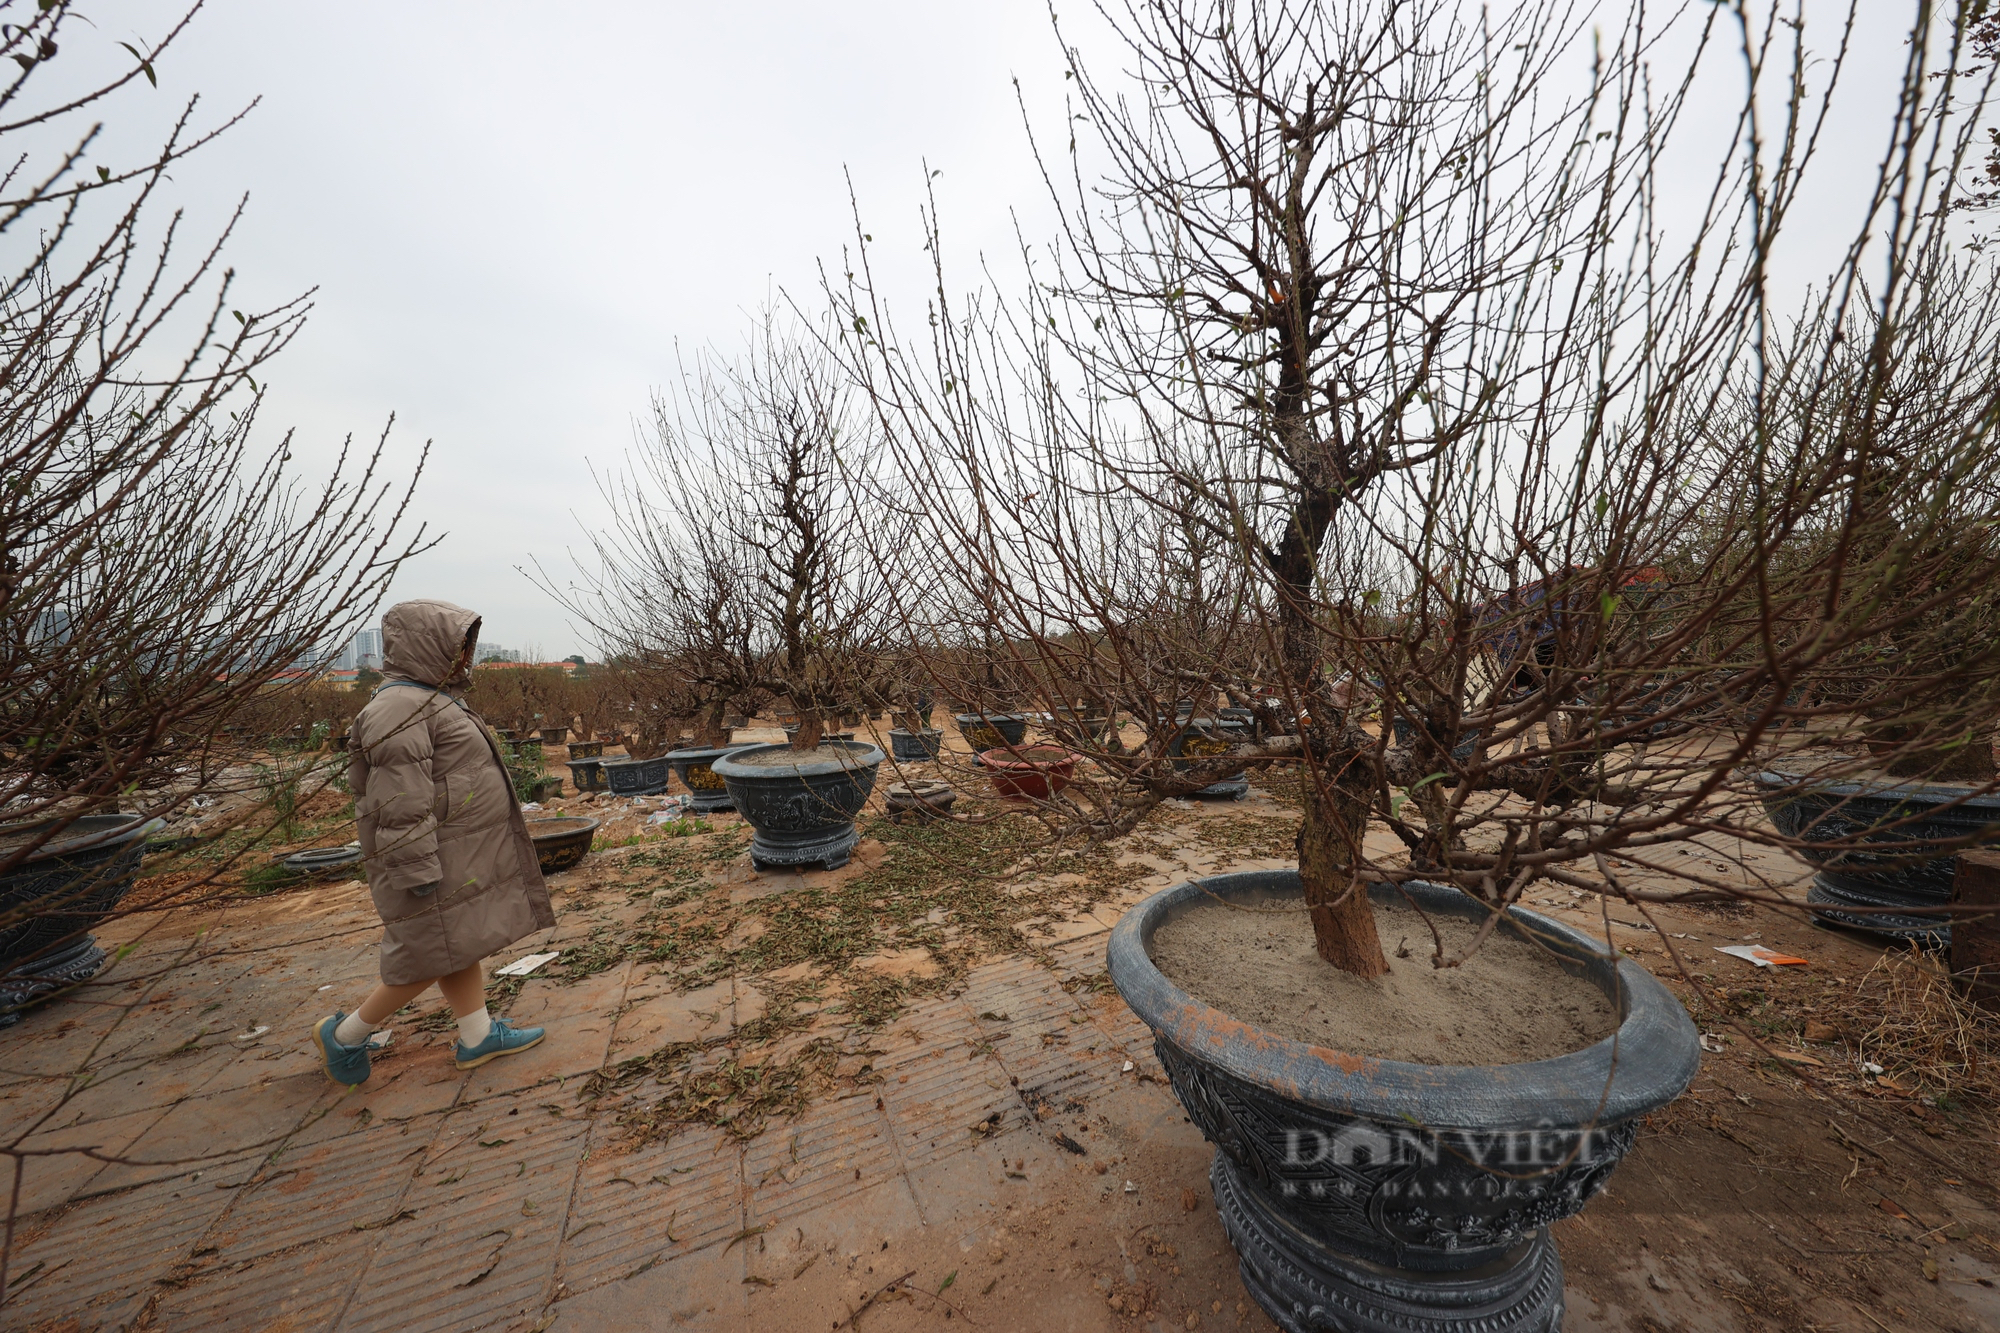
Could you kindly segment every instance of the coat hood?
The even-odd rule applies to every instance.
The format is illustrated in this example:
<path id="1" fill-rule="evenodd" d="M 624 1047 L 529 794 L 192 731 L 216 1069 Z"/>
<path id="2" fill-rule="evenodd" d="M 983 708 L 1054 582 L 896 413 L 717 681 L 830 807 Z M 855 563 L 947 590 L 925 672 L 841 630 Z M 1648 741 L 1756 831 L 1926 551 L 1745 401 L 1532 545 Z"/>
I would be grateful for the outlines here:
<path id="1" fill-rule="evenodd" d="M 427 599 L 397 603 L 384 613 L 382 622 L 384 674 L 436 687 L 461 687 L 470 683 L 469 671 L 453 672 L 469 632 L 475 635 L 482 621 L 478 614 L 448 602 Z"/>

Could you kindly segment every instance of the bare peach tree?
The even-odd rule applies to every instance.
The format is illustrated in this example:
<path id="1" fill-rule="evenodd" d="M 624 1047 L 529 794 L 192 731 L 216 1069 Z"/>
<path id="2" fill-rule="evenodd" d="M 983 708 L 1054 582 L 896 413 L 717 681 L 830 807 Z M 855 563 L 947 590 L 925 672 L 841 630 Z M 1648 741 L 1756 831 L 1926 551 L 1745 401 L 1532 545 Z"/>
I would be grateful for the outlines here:
<path id="1" fill-rule="evenodd" d="M 0 524 L 7 535 L 0 574 L 0 793 L 8 821 L 36 826 L 0 847 L 2 874 L 82 815 L 120 809 L 149 815 L 179 811 L 233 755 L 215 749 L 216 734 L 296 662 L 307 661 L 375 604 L 398 564 L 423 543 L 403 530 L 412 479 L 384 481 L 382 448 L 342 451 L 323 482 L 299 479 L 290 435 L 259 445 L 255 431 L 266 365 L 296 335 L 308 308 L 303 300 L 248 314 L 232 307 L 232 274 L 219 267 L 232 224 L 184 263 L 178 219 L 154 233 L 146 225 L 172 167 L 240 117 L 197 131 L 192 103 L 152 159 L 127 167 L 95 162 L 98 127 L 80 127 L 65 141 L 61 129 L 143 79 L 186 25 L 134 57 L 124 76 L 58 105 L 35 106 L 30 86 L 77 19 L 70 4 L 32 7 L 3 39 L 16 74 L 0 95 L 0 140 L 24 143 L 7 176 L 0 217 L 18 245 L 1 302 Z M 32 150 L 53 137 L 61 146 L 48 161 Z M 165 340 L 178 324 L 193 332 L 169 348 Z"/>
<path id="2" fill-rule="evenodd" d="M 1783 893 L 1732 841 L 1798 851 L 1826 832 L 1772 827 L 1762 804 L 1879 770 L 1967 779 L 1960 801 L 1994 790 L 1984 731 L 1995 711 L 1995 495 L 1986 464 L 1999 388 L 1992 265 L 1955 244 L 1954 181 L 1970 159 L 1991 73 L 1969 74 L 1964 29 L 1917 5 L 1898 97 L 1882 119 L 1846 245 L 1808 286 L 1780 289 L 1772 269 L 1809 261 L 1789 231 L 1850 58 L 1849 35 L 1736 4 L 1706 7 L 1657 32 L 1645 7 L 1586 47 L 1584 18 L 1562 3 L 1527 3 L 1504 15 L 1433 0 L 1355 0 L 1325 5 L 1133 0 L 1111 12 L 1132 77 L 1107 85 L 1069 48 L 1069 160 L 1043 158 L 1064 226 L 1053 247 L 1025 246 L 1019 296 L 952 295 L 933 209 L 928 244 L 937 267 L 925 338 L 906 344 L 873 281 L 865 236 L 838 284 L 845 364 L 868 391 L 905 492 L 937 497 L 925 550 L 955 589 L 902 607 L 905 615 L 1005 649 L 1056 719 L 1081 697 L 1120 702 L 1149 733 L 1137 748 L 1065 737 L 1097 762 L 1062 799 L 1078 827 L 1120 832 L 1154 804 L 1247 763 L 1298 762 L 1303 772 L 1299 867 L 1321 957 L 1360 976 L 1387 970 L 1363 884 L 1448 882 L 1498 908 L 1542 882 L 1630 900 Z M 1704 185 L 1688 188 L 1687 98 L 1716 65 L 1741 82 L 1742 104 Z M 1179 769 L 1165 759 L 1184 716 L 1244 704 L 1256 730 L 1224 756 Z M 1934 856 L 1981 835 L 1968 831 L 1903 851 Z"/>
<path id="3" fill-rule="evenodd" d="M 15 1022 L 17 1002 L 101 967 L 102 949 L 51 974 L 48 960 L 75 955 L 99 919 L 118 911 L 154 816 L 179 817 L 219 790 L 240 784 L 251 739 L 228 732 L 282 714 L 273 701 L 308 689 L 313 661 L 379 601 L 400 562 L 426 545 L 404 518 L 415 477 L 386 478 L 383 446 L 344 448 L 318 481 L 301 477 L 290 433 L 273 440 L 256 430 L 269 364 L 294 338 L 309 311 L 306 297 L 256 312 L 238 309 L 222 253 L 237 219 L 191 250 L 178 214 L 161 217 L 174 168 L 248 111 L 206 122 L 191 100 L 152 155 L 125 162 L 106 149 L 99 115 L 155 86 L 157 65 L 182 43 L 192 10 L 144 48 L 110 40 L 67 0 L 0 0 L 0 138 L 7 166 L 0 179 L 0 535 L 0 1024 Z M 57 1151 L 31 1145 L 84 1088 L 139 1074 L 152 1057 L 107 1034 L 74 1070 L 46 1076 L 57 1092 L 0 1144 L 13 1169 L 0 1254 L 1 1293 L 26 1161 Z M 110 1032 L 186 959 L 165 954 L 119 963 L 115 985 L 98 975 Z M 97 85 L 56 90 L 50 65 L 101 56 L 124 67 Z M 216 865 L 188 859 L 180 888 L 147 909 L 223 894 Z M 281 800 L 249 796 L 258 818 L 289 822 L 296 769 Z M 107 825 L 119 828 L 118 856 L 96 856 Z"/>
<path id="4" fill-rule="evenodd" d="M 674 711 L 699 718 L 698 744 L 719 744 L 725 711 L 759 696 L 786 699 L 799 716 L 793 746 L 814 750 L 829 720 L 881 694 L 884 595 L 869 544 L 883 537 L 850 484 L 848 469 L 867 462 L 871 421 L 851 405 L 852 391 L 813 338 L 768 313 L 734 362 L 709 352 L 685 368 L 675 393 L 658 398 L 635 472 L 607 489 L 616 522 L 593 539 L 600 568 L 586 589 L 561 594 L 627 671 L 653 680 Z"/>

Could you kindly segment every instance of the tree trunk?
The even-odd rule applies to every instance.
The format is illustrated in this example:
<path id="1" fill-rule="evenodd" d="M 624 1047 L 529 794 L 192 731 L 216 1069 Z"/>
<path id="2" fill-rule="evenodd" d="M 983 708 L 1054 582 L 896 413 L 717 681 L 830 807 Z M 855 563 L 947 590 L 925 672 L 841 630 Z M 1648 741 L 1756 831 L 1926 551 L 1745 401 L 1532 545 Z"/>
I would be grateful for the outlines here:
<path id="1" fill-rule="evenodd" d="M 824 728 L 823 720 L 820 713 L 815 709 L 800 709 L 800 721 L 792 740 L 792 749 L 800 751 L 810 751 L 819 748 Z"/>
<path id="2" fill-rule="evenodd" d="M 728 737 L 722 723 L 727 704 L 726 700 L 716 700 L 705 706 L 697 716 L 697 735 L 695 743 L 700 748 L 715 748 L 727 743 Z"/>
<path id="3" fill-rule="evenodd" d="M 1318 956 L 1339 969 L 1363 977 L 1378 977 L 1389 972 L 1365 885 L 1357 881 L 1354 870 L 1370 807 L 1366 792 L 1354 793 L 1343 785 L 1349 774 L 1363 772 L 1359 759 L 1316 776 L 1308 766 L 1301 774 L 1304 813 L 1299 842 L 1299 864 L 1302 889 L 1310 911 Z"/>

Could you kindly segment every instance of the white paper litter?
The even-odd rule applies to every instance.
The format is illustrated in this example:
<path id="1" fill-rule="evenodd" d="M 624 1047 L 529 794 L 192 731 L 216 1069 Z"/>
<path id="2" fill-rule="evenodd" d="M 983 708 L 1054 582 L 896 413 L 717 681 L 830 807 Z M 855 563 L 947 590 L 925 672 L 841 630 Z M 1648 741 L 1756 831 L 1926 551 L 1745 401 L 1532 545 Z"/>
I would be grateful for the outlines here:
<path id="1" fill-rule="evenodd" d="M 331 982 L 318 988 L 319 993 L 333 988 Z"/>
<path id="2" fill-rule="evenodd" d="M 1132 1072 L 1136 1066 L 1133 1061 L 1128 1060 L 1123 1063 L 1121 1072 Z"/>
<path id="3" fill-rule="evenodd" d="M 1128 1180 L 1124 1182 L 1123 1189 L 1124 1193 L 1138 1193 L 1138 1186 L 1132 1181 Z"/>
<path id="4" fill-rule="evenodd" d="M 270 1031 L 270 1025 L 260 1025 L 248 1031 L 237 1034 L 233 1040 L 240 1042 L 253 1040 Z"/>
<path id="5" fill-rule="evenodd" d="M 541 966 L 559 956 L 561 950 L 544 953 L 529 954 L 495 971 L 494 976 L 526 976 Z"/>
<path id="6" fill-rule="evenodd" d="M 1760 968 L 1767 968 L 1775 965 L 1802 965 L 1806 961 L 1760 945 L 1731 945 L 1727 946 L 1714 946 L 1716 951 L 1744 960 Z"/>
<path id="7" fill-rule="evenodd" d="M 536 802 L 529 802 L 523 804 L 520 808 L 524 811 L 539 811 L 543 808 L 541 804 Z"/>
<path id="8" fill-rule="evenodd" d="M 1700 1033 L 1699 1044 L 1701 1049 L 1706 1052 L 1713 1053 L 1721 1053 L 1724 1049 L 1724 1044 L 1720 1035 L 1712 1032 Z"/>
<path id="9" fill-rule="evenodd" d="M 1862 1071 L 1872 1076 L 1879 1076 L 1885 1072 L 1884 1067 L 1873 1062 L 1862 1062 L 1860 1066 Z"/>
<path id="10" fill-rule="evenodd" d="M 371 1033 L 364 1045 L 371 1051 L 379 1051 L 388 1048 L 393 1040 L 393 1031 L 385 1029 Z"/>

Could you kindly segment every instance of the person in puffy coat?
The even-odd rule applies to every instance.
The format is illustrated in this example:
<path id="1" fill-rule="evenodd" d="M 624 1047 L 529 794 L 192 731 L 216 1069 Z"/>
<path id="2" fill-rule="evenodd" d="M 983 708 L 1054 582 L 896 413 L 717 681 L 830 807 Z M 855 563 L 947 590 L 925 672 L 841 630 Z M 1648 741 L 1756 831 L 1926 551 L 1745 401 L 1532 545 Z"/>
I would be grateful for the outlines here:
<path id="1" fill-rule="evenodd" d="M 536 855 L 493 733 L 463 700 L 481 623 L 478 614 L 446 602 L 420 599 L 394 605 L 383 616 L 384 682 L 350 727 L 350 778 L 371 897 L 384 926 L 380 959 L 381 983 L 351 1014 L 337 1012 L 318 1023 L 313 1033 L 330 1079 L 352 1087 L 369 1077 L 368 1037 L 372 1029 L 435 983 L 458 1020 L 457 1067 L 465 1070 L 541 1042 L 541 1028 L 514 1028 L 485 1009 L 482 959 L 556 922 Z"/>

